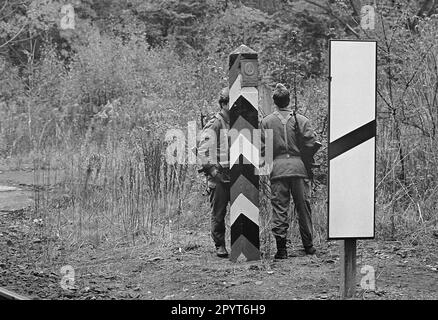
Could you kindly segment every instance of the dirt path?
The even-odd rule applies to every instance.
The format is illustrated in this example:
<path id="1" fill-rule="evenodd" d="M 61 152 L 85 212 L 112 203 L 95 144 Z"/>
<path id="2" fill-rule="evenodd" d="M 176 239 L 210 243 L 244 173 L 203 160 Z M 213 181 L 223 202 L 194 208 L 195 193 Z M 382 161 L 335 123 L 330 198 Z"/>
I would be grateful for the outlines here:
<path id="1" fill-rule="evenodd" d="M 47 299 L 338 299 L 339 269 L 339 247 L 337 242 L 325 242 L 317 247 L 317 256 L 304 256 L 298 243 L 289 244 L 289 253 L 295 256 L 283 261 L 264 260 L 250 263 L 243 262 L 235 263 L 215 257 L 207 225 L 190 230 L 180 230 L 178 237 L 148 244 L 139 240 L 135 245 L 124 243 L 103 245 L 98 248 L 83 246 L 74 250 L 58 239 L 39 239 L 36 227 L 30 216 L 26 200 L 21 209 L 12 210 L 0 209 L 0 285 L 22 294 Z M 438 299 L 438 240 L 432 236 L 414 246 L 398 242 L 370 241 L 359 241 L 358 252 L 358 274 L 357 299 Z M 375 269 L 376 290 L 369 292 L 362 290 L 359 284 L 361 277 L 360 270 L 365 264 Z M 26 197 L 30 198 L 28 190 L 17 190 L 1 191 L 0 196 L 17 204 Z M 74 290 L 64 290 L 61 286 L 66 278 L 60 268 L 67 265 L 74 269 Z M 12 182 L 0 174 L 0 185 L 14 186 Z"/>

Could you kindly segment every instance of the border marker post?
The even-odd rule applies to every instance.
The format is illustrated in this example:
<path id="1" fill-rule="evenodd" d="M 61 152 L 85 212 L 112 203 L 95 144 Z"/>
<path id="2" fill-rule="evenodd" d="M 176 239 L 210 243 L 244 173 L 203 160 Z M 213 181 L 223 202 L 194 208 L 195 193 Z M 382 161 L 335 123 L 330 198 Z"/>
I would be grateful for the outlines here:
<path id="1" fill-rule="evenodd" d="M 259 111 L 258 107 L 259 101 L 258 86 L 259 82 L 258 59 L 258 53 L 243 44 L 229 55 L 230 119 L 230 211 L 231 235 L 231 249 L 230 260 L 235 262 L 243 255 L 247 261 L 260 260 L 259 221 L 259 177 L 256 171 L 259 167 L 259 151 L 254 143 L 255 131 L 258 127 L 259 119 Z"/>

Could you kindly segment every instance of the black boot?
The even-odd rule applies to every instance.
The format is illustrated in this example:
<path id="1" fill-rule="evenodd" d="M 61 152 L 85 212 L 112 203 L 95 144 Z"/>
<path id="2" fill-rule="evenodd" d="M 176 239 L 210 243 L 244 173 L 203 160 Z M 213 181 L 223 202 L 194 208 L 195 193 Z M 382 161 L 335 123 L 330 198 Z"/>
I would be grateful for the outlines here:
<path id="1" fill-rule="evenodd" d="M 221 246 L 216 246 L 216 255 L 219 257 L 224 258 L 228 257 L 228 253 L 224 245 L 219 245 Z"/>
<path id="2" fill-rule="evenodd" d="M 316 254 L 316 249 L 312 246 L 308 247 L 305 247 L 305 253 L 308 255 L 312 255 Z"/>
<path id="3" fill-rule="evenodd" d="M 288 255 L 287 256 L 286 243 L 286 239 L 284 238 L 276 237 L 277 252 L 274 257 L 276 259 L 287 259 Z"/>

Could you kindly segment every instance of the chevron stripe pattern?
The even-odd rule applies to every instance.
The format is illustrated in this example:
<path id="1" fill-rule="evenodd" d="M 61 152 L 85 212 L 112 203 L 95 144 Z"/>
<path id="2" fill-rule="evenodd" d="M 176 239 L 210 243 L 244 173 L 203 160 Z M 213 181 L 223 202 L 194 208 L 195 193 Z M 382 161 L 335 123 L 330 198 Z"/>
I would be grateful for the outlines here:
<path id="1" fill-rule="evenodd" d="M 245 45 L 241 46 L 231 53 L 229 58 L 230 114 L 230 159 L 231 177 L 230 198 L 231 248 L 230 261 L 237 261 L 242 255 L 247 261 L 260 260 L 259 220 L 259 178 L 256 173 L 259 166 L 259 151 L 254 143 L 254 129 L 258 129 L 258 121 L 259 117 L 258 110 L 258 57 L 256 52 Z"/>

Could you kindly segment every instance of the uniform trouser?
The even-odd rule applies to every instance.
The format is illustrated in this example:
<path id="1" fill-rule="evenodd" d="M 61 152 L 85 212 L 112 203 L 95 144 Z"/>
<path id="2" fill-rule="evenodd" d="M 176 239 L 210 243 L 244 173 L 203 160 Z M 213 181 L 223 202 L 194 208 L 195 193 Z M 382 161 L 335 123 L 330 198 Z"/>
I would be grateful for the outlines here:
<path id="1" fill-rule="evenodd" d="M 210 195 L 211 217 L 211 235 L 216 247 L 221 246 L 225 246 L 225 218 L 227 207 L 229 201 L 230 187 L 230 182 L 217 182 L 215 188 L 210 188 Z"/>
<path id="2" fill-rule="evenodd" d="M 273 226 L 272 230 L 275 237 L 286 238 L 287 232 L 289 226 L 288 221 L 288 215 L 290 203 L 290 198 L 291 194 L 295 204 L 296 210 L 298 216 L 299 228 L 303 245 L 305 248 L 313 246 L 312 234 L 313 226 L 312 226 L 310 201 L 310 187 L 303 178 L 296 178 L 282 178 L 271 181 L 271 188 L 272 196 L 271 201 L 273 209 Z"/>

